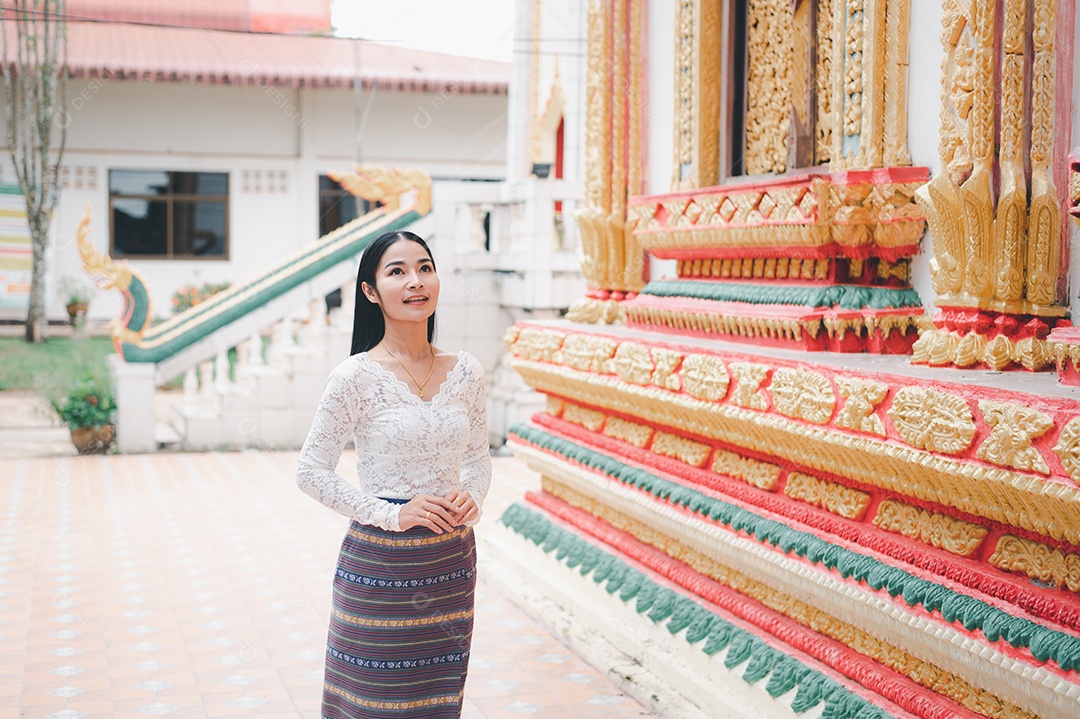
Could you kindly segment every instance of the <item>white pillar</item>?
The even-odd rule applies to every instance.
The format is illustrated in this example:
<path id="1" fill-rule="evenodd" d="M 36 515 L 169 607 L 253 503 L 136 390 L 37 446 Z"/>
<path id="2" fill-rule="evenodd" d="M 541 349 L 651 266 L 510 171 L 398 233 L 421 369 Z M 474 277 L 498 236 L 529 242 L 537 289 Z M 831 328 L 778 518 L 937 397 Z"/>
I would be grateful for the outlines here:
<path id="1" fill-rule="evenodd" d="M 118 450 L 123 453 L 154 452 L 157 447 L 154 437 L 155 418 L 154 413 L 154 399 L 156 387 L 156 365 L 149 363 L 127 363 L 115 354 L 108 357 L 110 375 L 118 408 L 117 415 L 116 433 Z"/>

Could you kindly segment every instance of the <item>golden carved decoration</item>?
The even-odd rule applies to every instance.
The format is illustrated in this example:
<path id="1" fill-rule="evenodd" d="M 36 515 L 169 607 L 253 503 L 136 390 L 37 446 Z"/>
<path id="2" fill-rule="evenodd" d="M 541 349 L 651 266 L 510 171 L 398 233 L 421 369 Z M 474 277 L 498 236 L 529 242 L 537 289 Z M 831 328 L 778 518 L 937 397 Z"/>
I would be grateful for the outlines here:
<path id="1" fill-rule="evenodd" d="M 876 637 L 853 624 L 840 620 L 794 596 L 779 591 L 771 584 L 752 578 L 693 546 L 693 539 L 657 529 L 587 493 L 544 475 L 542 479 L 542 490 L 576 508 L 582 510 L 649 545 L 698 572 L 783 615 L 868 657 L 974 712 L 997 719 L 1038 719 L 1035 715 L 1005 702 L 993 694 Z"/>
<path id="2" fill-rule="evenodd" d="M 614 0 L 611 4 L 610 18 L 611 60 L 609 67 L 611 97 L 609 101 L 610 113 L 611 160 L 610 197 L 607 206 L 610 212 L 609 221 L 617 227 L 626 221 L 627 177 L 627 163 L 625 141 L 627 137 L 627 111 L 633 112 L 635 108 L 627 108 L 628 70 L 626 58 L 627 40 L 628 0 Z M 621 268 L 625 263 L 625 248 L 620 241 L 613 243 L 609 241 L 607 245 L 609 266 Z"/>
<path id="3" fill-rule="evenodd" d="M 1027 297 L 1032 304 L 1039 306 L 1053 305 L 1058 302 L 1057 288 L 1061 244 L 1060 208 L 1050 163 L 1054 128 L 1056 0 L 1037 0 L 1034 4 L 1032 101 L 1031 120 L 1031 196 L 1029 216 L 1029 239 L 1027 259 Z"/>
<path id="4" fill-rule="evenodd" d="M 609 374 L 615 373 L 615 367 L 613 359 L 618 343 L 611 339 L 584 334 L 568 334 L 562 344 L 562 355 L 564 364 L 579 370 Z"/>
<path id="5" fill-rule="evenodd" d="M 1054 426 L 1053 420 L 1044 413 L 1019 404 L 986 400 L 980 400 L 978 405 L 986 424 L 993 428 L 990 434 L 977 450 L 977 456 L 998 465 L 1006 465 L 1047 475 L 1050 471 L 1045 459 L 1031 443 Z"/>
<path id="6" fill-rule="evenodd" d="M 902 334 L 918 327 L 920 315 L 879 315 L 875 317 L 854 317 L 838 319 L 813 317 L 805 320 L 774 317 L 749 317 L 721 314 L 717 311 L 695 311 L 636 305 L 627 307 L 626 312 L 630 322 L 667 328 L 750 338 L 762 337 L 797 342 L 802 340 L 804 335 L 814 338 L 824 329 L 830 337 L 841 336 L 848 331 L 869 336 L 879 329 L 886 338 L 895 330 Z"/>
<path id="7" fill-rule="evenodd" d="M 627 215 L 626 198 L 642 191 L 640 170 L 627 170 L 639 158 L 627 158 L 627 150 L 641 152 L 642 72 L 634 67 L 632 50 L 641 43 L 637 37 L 628 38 L 625 28 L 629 22 L 640 28 L 642 21 L 642 0 L 616 0 L 612 3 L 590 0 L 587 19 L 588 29 L 586 92 L 585 183 L 586 191 L 585 206 L 574 213 L 580 232 L 582 273 L 591 288 L 638 292 L 643 286 L 643 252 L 633 232 L 635 220 Z M 585 305 L 574 309 L 575 321 L 615 321 L 603 308 Z"/>
<path id="8" fill-rule="evenodd" d="M 623 323 L 625 319 L 621 303 L 613 300 L 597 300 L 590 298 L 581 298 L 573 303 L 565 315 L 565 319 L 576 323 L 599 324 L 608 324 Z"/>
<path id="9" fill-rule="evenodd" d="M 785 484 L 784 493 L 790 498 L 816 506 L 848 519 L 857 520 L 861 519 L 870 503 L 870 495 L 838 483 L 826 481 L 810 475 L 798 472 L 791 472 Z"/>
<path id="10" fill-rule="evenodd" d="M 609 122 L 611 97 L 610 76 L 608 72 L 612 40 L 612 29 L 609 22 L 610 0 L 589 0 L 587 12 L 586 112 L 585 143 L 585 199 L 588 206 L 597 209 L 604 216 L 610 211 L 610 165 Z M 583 259 L 583 275 L 587 268 Z"/>
<path id="11" fill-rule="evenodd" d="M 781 468 L 777 465 L 753 459 L 729 451 L 718 449 L 715 454 L 711 467 L 713 472 L 738 479 L 752 486 L 769 491 L 776 490 L 781 472 Z"/>
<path id="12" fill-rule="evenodd" d="M 540 52 L 542 5 L 541 0 L 532 0 L 530 23 L 528 33 L 531 37 L 530 76 L 530 115 L 530 159 L 533 163 L 542 161 L 542 133 L 541 129 L 542 121 L 539 109 L 540 105 L 540 64 L 542 56 Z"/>
<path id="13" fill-rule="evenodd" d="M 616 372 L 620 378 L 627 382 L 642 385 L 651 385 L 652 376 L 655 369 L 649 349 L 642 345 L 632 342 L 623 342 L 617 348 L 614 358 Z"/>
<path id="14" fill-rule="evenodd" d="M 888 280 L 894 277 L 902 282 L 906 283 L 910 281 L 910 260 L 905 258 L 898 260 L 895 264 L 884 260 L 879 260 L 876 269 L 876 277 L 882 280 Z"/>
<path id="15" fill-rule="evenodd" d="M 917 245 L 925 226 L 924 210 L 913 201 L 921 182 L 897 182 L 878 184 L 842 181 L 839 177 L 812 177 L 778 185 L 764 182 L 745 187 L 708 187 L 688 198 L 660 199 L 652 197 L 636 198 L 630 207 L 636 235 L 643 247 L 663 257 L 685 250 L 809 247 L 822 249 L 836 242 L 847 247 L 911 248 Z M 829 275 L 829 258 L 788 259 L 785 266 L 778 257 L 770 265 L 767 258 L 750 257 L 701 259 L 700 274 L 694 270 L 696 259 L 682 262 L 679 273 L 716 277 L 763 277 L 768 266 L 777 278 L 823 279 Z"/>
<path id="16" fill-rule="evenodd" d="M 907 119 L 908 115 L 907 100 L 908 93 L 906 76 L 909 52 L 910 0 L 888 0 L 886 12 L 886 33 L 884 45 L 885 57 L 883 162 L 887 166 L 911 164 L 910 155 L 907 146 Z"/>
<path id="17" fill-rule="evenodd" d="M 976 432 L 969 405 L 963 398 L 931 388 L 908 386 L 898 390 L 888 411 L 899 437 L 912 446 L 930 451 L 953 454 L 963 451 L 971 444 Z"/>
<path id="18" fill-rule="evenodd" d="M 831 384 L 826 376 L 801 368 L 789 368 L 783 367 L 775 370 L 768 390 L 772 397 L 775 410 L 786 416 L 801 419 L 817 424 L 824 424 L 828 422 L 835 407 L 836 398 Z"/>
<path id="19" fill-rule="evenodd" d="M 1071 218 L 1078 227 L 1080 227 L 1080 156 L 1072 155 L 1072 166 L 1069 178 L 1069 193 L 1071 208 L 1070 212 Z"/>
<path id="20" fill-rule="evenodd" d="M 636 423 L 618 417 L 610 416 L 604 426 L 604 434 L 608 436 L 631 444 L 640 448 L 645 448 L 652 436 L 653 430 L 649 426 Z"/>
<path id="21" fill-rule="evenodd" d="M 761 391 L 761 385 L 768 373 L 770 368 L 765 365 L 743 362 L 736 362 L 729 365 L 730 372 L 735 377 L 736 383 L 730 399 L 730 403 L 746 408 L 760 410 L 768 410 L 768 404 L 765 396 Z"/>
<path id="22" fill-rule="evenodd" d="M 749 0 L 747 7 L 747 94 L 745 124 L 746 142 L 744 164 L 746 174 L 757 174 L 767 172 L 783 172 L 786 168 L 787 153 L 786 142 L 791 105 L 792 23 L 791 3 L 786 0 Z"/>
<path id="23" fill-rule="evenodd" d="M 712 449 L 709 445 L 687 439 L 667 432 L 657 431 L 653 438 L 651 449 L 654 453 L 674 458 L 694 467 L 700 467 L 704 465 Z"/>
<path id="24" fill-rule="evenodd" d="M 562 418 L 567 421 L 584 427 L 594 432 L 599 430 L 604 423 L 605 415 L 601 412 L 586 408 L 576 404 L 566 403 Z"/>
<path id="25" fill-rule="evenodd" d="M 1058 456 L 1063 467 L 1073 481 L 1080 484 L 1080 417 L 1074 417 L 1064 426 L 1053 449 Z"/>
<path id="26" fill-rule="evenodd" d="M 682 278 L 716 278 L 795 279 L 823 279 L 829 276 L 834 260 L 830 258 L 822 259 L 776 258 L 747 258 L 704 259 L 682 260 L 677 263 L 677 275 Z"/>
<path id="27" fill-rule="evenodd" d="M 520 331 L 514 344 L 515 353 L 519 356 L 526 359 L 534 359 L 552 363 L 562 363 L 561 348 L 566 335 L 557 332 L 532 328 L 525 328 Z"/>
<path id="28" fill-rule="evenodd" d="M 1003 570 L 1021 573 L 1040 582 L 1066 588 L 1073 592 L 1080 592 L 1080 555 L 1073 553 L 1065 554 L 1042 543 L 1005 534 L 999 539 L 994 552 L 988 561 L 991 565 Z"/>
<path id="29" fill-rule="evenodd" d="M 683 168 L 692 168 L 694 160 L 694 82 L 697 68 L 694 58 L 694 45 L 697 38 L 694 29 L 696 0 L 680 0 L 676 5 L 675 34 L 675 60 L 674 89 L 675 95 L 674 154 L 672 165 L 673 175 L 671 185 L 673 190 L 683 188 Z"/>
<path id="30" fill-rule="evenodd" d="M 814 75 L 815 79 L 816 109 L 816 135 L 814 164 L 822 164 L 830 161 L 833 139 L 833 101 L 831 87 L 833 81 L 834 21 L 833 5 L 844 0 L 818 0 L 816 18 L 816 67 Z"/>
<path id="31" fill-rule="evenodd" d="M 845 97 L 843 119 L 843 134 L 850 137 L 859 135 L 862 131 L 864 30 L 863 25 L 863 0 L 846 0 L 847 12 L 847 27 L 845 35 L 844 84 Z"/>
<path id="32" fill-rule="evenodd" d="M 985 336 L 971 333 L 962 336 L 958 333 L 931 328 L 921 331 L 919 338 L 913 346 L 911 362 L 917 364 L 928 364 L 936 366 L 954 364 L 958 367 L 970 367 L 979 363 L 984 363 L 997 372 L 1015 363 L 1031 371 L 1039 371 L 1049 366 L 1053 360 L 1051 348 L 1046 340 L 1030 337 L 1015 343 L 1004 335 L 998 335 L 988 341 Z"/>
<path id="33" fill-rule="evenodd" d="M 566 403 L 561 399 L 550 395 L 546 397 L 545 408 L 546 413 L 554 417 L 560 417 L 565 409 Z"/>
<path id="34" fill-rule="evenodd" d="M 979 547 L 987 532 L 987 528 L 942 514 L 927 511 L 918 507 L 890 500 L 883 500 L 879 506 L 872 524 L 886 531 L 893 532 L 961 556 L 971 556 Z"/>
<path id="35" fill-rule="evenodd" d="M 888 386 L 879 382 L 849 377 L 836 376 L 834 379 L 839 395 L 846 400 L 838 413 L 834 422 L 838 426 L 885 437 L 885 430 L 882 418 L 873 411 L 884 399 L 888 391 Z"/>
<path id="36" fill-rule="evenodd" d="M 720 359 L 711 355 L 699 354 L 689 354 L 683 361 L 681 372 L 683 386 L 686 392 L 692 396 L 705 401 L 718 401 L 726 395 L 730 379 L 726 368 Z"/>
<path id="37" fill-rule="evenodd" d="M 352 194 L 370 202 L 381 202 L 388 213 L 400 208 L 401 194 L 416 191 L 415 209 L 418 214 L 425 215 L 431 211 L 431 178 L 425 171 L 413 168 L 407 169 L 388 168 L 366 165 L 354 165 L 354 172 L 329 171 L 326 175 Z"/>
<path id="38" fill-rule="evenodd" d="M 951 1 L 943 6 L 942 39 L 946 51 L 942 69 L 941 159 L 944 168 L 916 196 L 926 210 L 934 241 L 934 256 L 930 264 L 938 307 L 972 307 L 1004 313 L 1056 317 L 1065 314 L 1058 295 L 1061 231 L 1059 202 L 1049 166 L 1054 125 L 1055 37 L 1056 0 L 974 0 L 969 5 Z M 1027 364 L 1045 366 L 1037 340 L 1021 351 Z M 989 346 L 993 360 L 1005 363 L 1006 348 Z M 1024 136 L 1030 126 L 1030 141 Z"/>
<path id="39" fill-rule="evenodd" d="M 520 333 L 520 328 L 515 325 L 511 325 L 507 329 L 502 340 L 508 349 L 512 351 Z"/>
<path id="40" fill-rule="evenodd" d="M 681 386 L 676 370 L 682 359 L 682 354 L 672 350 L 654 347 L 651 352 L 655 367 L 651 380 L 653 385 L 675 391 L 681 390 Z"/>
<path id="41" fill-rule="evenodd" d="M 780 462 L 790 462 L 824 474 L 843 477 L 899 495 L 956 509 L 961 512 L 1080 545 L 1080 489 L 1010 470 L 929 453 L 882 439 L 836 431 L 737 406 L 733 400 L 722 403 L 701 401 L 687 394 L 621 382 L 616 377 L 586 373 L 560 366 L 517 358 L 511 362 L 527 384 L 542 392 L 575 398 L 588 405 L 636 419 L 645 424 L 663 426 L 753 452 L 765 449 Z M 749 397 L 758 397 L 759 380 L 750 382 Z M 738 386 L 740 375 L 733 362 L 729 368 Z"/>

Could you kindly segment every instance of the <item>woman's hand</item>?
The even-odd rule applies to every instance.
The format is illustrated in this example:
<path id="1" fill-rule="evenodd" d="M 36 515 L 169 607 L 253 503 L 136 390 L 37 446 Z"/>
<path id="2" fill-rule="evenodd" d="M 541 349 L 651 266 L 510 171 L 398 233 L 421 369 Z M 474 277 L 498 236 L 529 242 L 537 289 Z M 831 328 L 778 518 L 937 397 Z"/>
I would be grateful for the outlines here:
<path id="1" fill-rule="evenodd" d="M 479 515 L 479 508 L 471 494 L 465 490 L 461 489 L 454 489 L 444 497 L 454 506 L 455 526 L 461 526 L 474 519 Z"/>
<path id="2" fill-rule="evenodd" d="M 415 497 L 401 507 L 398 519 L 399 526 L 403 531 L 419 526 L 427 527 L 437 534 L 450 531 L 457 523 L 458 508 L 449 499 L 427 494 L 422 494 Z"/>

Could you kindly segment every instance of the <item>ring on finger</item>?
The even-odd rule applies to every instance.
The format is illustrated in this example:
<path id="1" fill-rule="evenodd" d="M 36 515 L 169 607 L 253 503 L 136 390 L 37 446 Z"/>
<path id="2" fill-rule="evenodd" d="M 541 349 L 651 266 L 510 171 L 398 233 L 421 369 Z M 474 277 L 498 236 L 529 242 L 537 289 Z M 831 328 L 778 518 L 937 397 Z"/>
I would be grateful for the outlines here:
<path id="1" fill-rule="evenodd" d="M 428 511 L 426 515 L 426 520 L 429 521 L 430 521 L 431 515 L 431 511 Z"/>

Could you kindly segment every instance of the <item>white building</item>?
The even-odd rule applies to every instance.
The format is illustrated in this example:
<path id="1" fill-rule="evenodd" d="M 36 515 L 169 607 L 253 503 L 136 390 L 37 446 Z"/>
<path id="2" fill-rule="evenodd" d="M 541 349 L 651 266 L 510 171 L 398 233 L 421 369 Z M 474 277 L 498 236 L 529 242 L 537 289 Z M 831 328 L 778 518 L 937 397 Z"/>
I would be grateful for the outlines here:
<path id="1" fill-rule="evenodd" d="M 315 34 L 329 32 L 329 0 L 282 4 L 237 2 L 185 3 L 183 8 L 147 9 L 147 3 L 69 1 L 68 103 L 59 121 L 67 125 L 60 204 L 53 225 L 50 288 L 62 277 L 82 275 L 74 231 L 88 203 L 93 209 L 92 237 L 96 245 L 116 258 L 128 258 L 146 277 L 153 291 L 153 316 L 169 317 L 173 292 L 182 285 L 241 281 L 277 258 L 286 256 L 357 215 L 355 202 L 324 174 L 351 169 L 353 163 L 422 168 L 437 181 L 501 180 L 505 172 L 508 64 L 437 54 Z M 0 246 L 0 274 L 0 320 L 25 318 L 25 289 L 11 277 L 30 268 L 16 247 Z M 89 308 L 90 320 L 116 318 L 122 305 L 116 293 L 96 293 Z M 66 319 L 63 299 L 49 289 L 49 319 Z M 17 185 L 5 150 L 0 182 Z M 99 19 L 109 22 L 82 22 L 74 18 Z"/>

